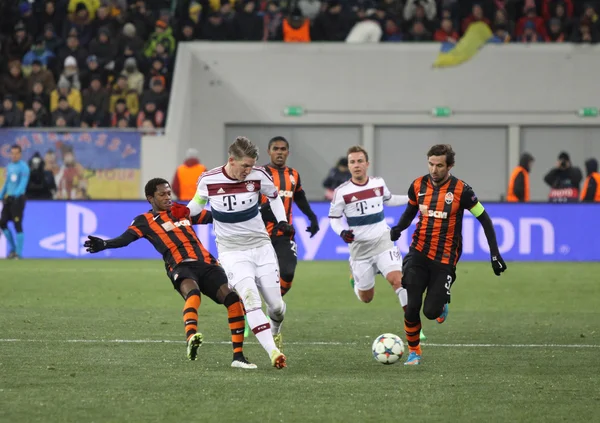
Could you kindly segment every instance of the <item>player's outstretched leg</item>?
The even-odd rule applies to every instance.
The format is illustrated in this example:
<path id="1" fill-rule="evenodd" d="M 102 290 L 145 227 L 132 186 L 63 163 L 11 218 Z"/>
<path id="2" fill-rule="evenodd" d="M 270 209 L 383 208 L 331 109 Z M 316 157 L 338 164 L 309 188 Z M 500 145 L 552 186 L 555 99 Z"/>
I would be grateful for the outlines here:
<path id="1" fill-rule="evenodd" d="M 286 305 L 282 298 L 280 290 L 276 283 L 272 283 L 273 278 L 272 275 L 266 275 L 259 278 L 259 288 L 267 307 L 267 313 L 269 317 L 271 326 L 271 332 L 273 336 L 275 344 L 280 351 L 283 351 L 283 342 L 281 330 L 282 325 L 285 315 L 286 309 Z"/>
<path id="2" fill-rule="evenodd" d="M 391 285 L 395 292 L 399 300 L 401 306 L 406 314 L 406 310 L 408 302 L 407 291 L 402 285 L 402 279 L 403 275 L 401 271 L 392 271 L 386 274 L 386 278 Z M 420 341 L 424 341 L 427 339 L 424 334 L 422 328 L 420 331 Z"/>
<path id="3" fill-rule="evenodd" d="M 196 360 L 198 348 L 202 345 L 203 339 L 202 334 L 197 332 L 198 318 L 198 309 L 201 302 L 200 291 L 197 289 L 193 289 L 188 292 L 185 298 L 185 304 L 183 310 L 183 318 L 185 329 L 187 344 L 187 357 L 191 360 Z"/>
<path id="4" fill-rule="evenodd" d="M 244 337 L 243 333 L 245 324 L 245 315 L 239 296 L 234 292 L 230 292 L 225 298 L 223 302 L 228 312 L 228 321 L 231 334 L 233 353 L 233 357 L 231 367 L 235 368 L 250 369 L 257 369 L 256 365 L 248 361 L 243 352 L 243 345 Z"/>
<path id="5" fill-rule="evenodd" d="M 266 317 L 261 308 L 261 298 L 253 278 L 244 278 L 236 283 L 235 288 L 242 300 L 246 311 L 246 316 L 249 326 L 261 345 L 265 350 L 269 356 L 273 366 L 279 369 L 286 366 L 286 358 L 276 346 L 271 332 L 271 327 Z"/>

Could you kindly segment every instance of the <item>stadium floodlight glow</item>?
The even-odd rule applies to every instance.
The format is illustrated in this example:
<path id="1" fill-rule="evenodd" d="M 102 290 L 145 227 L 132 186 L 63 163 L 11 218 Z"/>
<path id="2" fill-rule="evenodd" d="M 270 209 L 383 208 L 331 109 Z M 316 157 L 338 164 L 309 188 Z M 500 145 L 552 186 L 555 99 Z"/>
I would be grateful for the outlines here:
<path id="1" fill-rule="evenodd" d="M 452 115 L 452 111 L 451 108 L 447 107 L 434 107 L 431 112 L 433 117 L 448 117 Z"/>
<path id="2" fill-rule="evenodd" d="M 598 107 L 584 107 L 580 109 L 579 109 L 578 113 L 580 117 L 598 117 L 599 113 L 599 111 Z"/>

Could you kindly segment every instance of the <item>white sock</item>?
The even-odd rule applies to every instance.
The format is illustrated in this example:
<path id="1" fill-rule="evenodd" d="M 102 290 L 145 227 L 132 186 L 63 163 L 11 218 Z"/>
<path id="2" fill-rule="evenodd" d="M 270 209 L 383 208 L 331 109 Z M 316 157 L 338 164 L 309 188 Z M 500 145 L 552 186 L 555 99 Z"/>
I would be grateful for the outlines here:
<path id="1" fill-rule="evenodd" d="M 356 295 L 360 302 L 361 301 L 362 303 L 362 300 L 359 293 L 359 290 L 356 284 L 354 286 L 354 291 Z"/>
<path id="2" fill-rule="evenodd" d="M 282 307 L 279 313 L 275 313 L 269 310 L 269 315 L 271 326 L 271 332 L 273 336 L 277 335 L 281 332 L 281 328 L 286 310 L 286 304 L 282 300 Z"/>
<path id="3" fill-rule="evenodd" d="M 406 289 L 401 287 L 396 290 L 395 291 L 396 295 L 398 296 L 401 307 L 405 307 L 407 304 L 407 293 Z"/>
<path id="4" fill-rule="evenodd" d="M 271 331 L 269 331 L 270 325 L 262 309 L 257 309 L 247 312 L 246 316 L 248 324 L 261 345 L 270 356 L 273 351 L 277 349 Z"/>

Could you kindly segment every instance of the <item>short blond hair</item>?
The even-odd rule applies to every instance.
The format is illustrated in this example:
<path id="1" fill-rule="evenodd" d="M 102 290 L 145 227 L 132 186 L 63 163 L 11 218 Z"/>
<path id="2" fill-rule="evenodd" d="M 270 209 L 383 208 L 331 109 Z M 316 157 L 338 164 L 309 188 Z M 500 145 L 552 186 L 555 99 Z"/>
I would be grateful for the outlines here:
<path id="1" fill-rule="evenodd" d="M 359 146 L 353 146 L 349 148 L 347 152 L 347 156 L 351 154 L 352 153 L 363 153 L 367 162 L 369 161 L 368 153 L 367 152 L 363 147 Z"/>
<path id="2" fill-rule="evenodd" d="M 232 145 L 231 144 L 228 150 L 229 156 L 237 160 L 240 160 L 247 157 L 254 159 L 258 159 L 259 154 L 258 147 L 251 142 L 248 138 L 243 136 L 238 136 Z"/>

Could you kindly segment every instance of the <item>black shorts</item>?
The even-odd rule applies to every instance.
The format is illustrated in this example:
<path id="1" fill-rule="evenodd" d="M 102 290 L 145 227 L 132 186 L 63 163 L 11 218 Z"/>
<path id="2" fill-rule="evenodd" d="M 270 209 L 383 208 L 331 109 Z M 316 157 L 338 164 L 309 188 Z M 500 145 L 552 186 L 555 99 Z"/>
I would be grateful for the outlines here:
<path id="1" fill-rule="evenodd" d="M 297 264 L 297 246 L 294 240 L 287 236 L 272 236 L 271 240 L 278 259 L 279 267 L 281 275 L 293 275 Z"/>
<path id="2" fill-rule="evenodd" d="M 228 284 L 226 273 L 221 266 L 207 263 L 200 261 L 191 261 L 189 262 L 183 262 L 176 266 L 172 271 L 168 273 L 174 288 L 179 292 L 180 286 L 184 279 L 193 279 L 197 284 L 201 293 L 212 299 L 216 304 L 222 304 L 217 297 L 217 293 L 222 286 Z"/>
<path id="3" fill-rule="evenodd" d="M 405 256 L 403 262 L 403 286 L 408 290 L 418 289 L 422 294 L 426 289 L 429 294 L 437 293 L 447 295 L 449 303 L 451 287 L 456 279 L 456 274 L 454 266 L 442 264 L 434 261 L 419 252 L 412 249 Z"/>
<path id="4" fill-rule="evenodd" d="M 2 211 L 0 217 L 0 222 L 6 223 L 10 221 L 17 222 L 22 222 L 25 205 L 25 195 L 17 197 L 8 197 L 3 200 L 3 206 Z"/>

